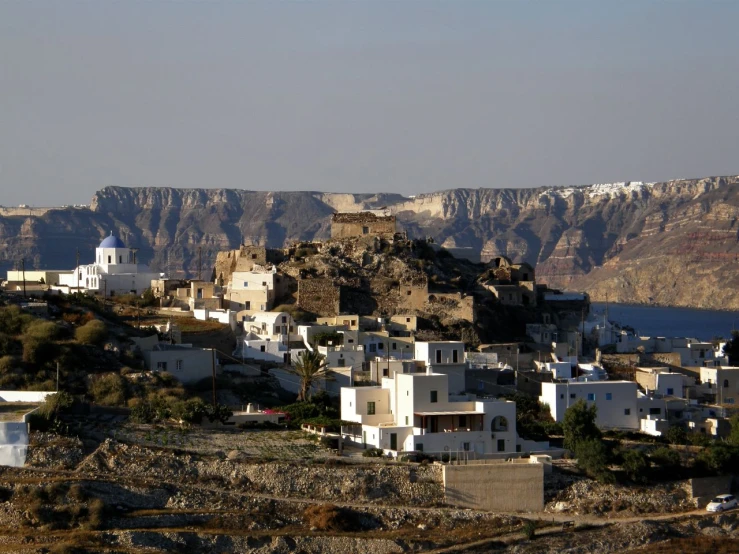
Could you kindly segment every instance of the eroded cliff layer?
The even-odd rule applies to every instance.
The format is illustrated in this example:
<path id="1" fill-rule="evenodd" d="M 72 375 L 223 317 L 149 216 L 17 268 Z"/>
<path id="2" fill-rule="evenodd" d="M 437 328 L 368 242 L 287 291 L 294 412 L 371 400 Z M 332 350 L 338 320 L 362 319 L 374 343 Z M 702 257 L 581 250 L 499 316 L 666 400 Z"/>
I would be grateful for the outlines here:
<path id="1" fill-rule="evenodd" d="M 199 251 L 205 278 L 218 251 L 238 248 L 242 242 L 277 247 L 296 240 L 329 238 L 332 212 L 387 208 L 411 237 L 431 236 L 446 247 L 468 247 L 482 254 L 483 260 L 501 254 L 537 265 L 537 279 L 553 286 L 589 291 L 595 300 L 654 302 L 665 304 L 739 309 L 737 268 L 739 263 L 739 176 L 648 183 L 621 183 L 575 187 L 523 189 L 456 189 L 408 197 L 391 194 L 351 194 L 304 192 L 257 192 L 241 190 L 107 187 L 95 194 L 89 208 L 66 208 L 28 211 L 0 211 L 0 262 L 6 270 L 25 257 L 27 267 L 72 268 L 78 247 L 81 262 L 92 261 L 93 252 L 101 238 L 113 230 L 130 246 L 139 248 L 139 258 L 154 267 L 180 276 L 198 274 Z"/>

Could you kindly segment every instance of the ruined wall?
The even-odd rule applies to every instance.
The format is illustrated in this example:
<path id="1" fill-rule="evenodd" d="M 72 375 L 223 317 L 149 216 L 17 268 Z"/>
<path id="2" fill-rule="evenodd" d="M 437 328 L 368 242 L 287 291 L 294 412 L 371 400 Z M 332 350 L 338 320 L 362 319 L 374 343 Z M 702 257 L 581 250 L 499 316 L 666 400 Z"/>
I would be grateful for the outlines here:
<path id="1" fill-rule="evenodd" d="M 331 223 L 331 239 L 339 239 L 366 236 L 378 236 L 386 238 L 393 238 L 396 231 L 396 220 L 395 216 L 377 216 L 376 214 L 368 212 L 360 212 L 356 213 L 337 213 L 333 215 Z"/>
<path id="2" fill-rule="evenodd" d="M 463 319 L 474 323 L 476 319 L 474 296 L 463 296 L 462 293 L 431 293 L 428 297 L 425 310 L 445 318 L 450 318 Z"/>
<path id="3" fill-rule="evenodd" d="M 302 279 L 298 281 L 298 296 L 297 303 L 300 308 L 308 312 L 325 317 L 338 315 L 340 310 L 341 292 L 340 287 L 333 284 L 332 279 Z"/>
<path id="4" fill-rule="evenodd" d="M 424 310 L 428 299 L 428 284 L 424 281 L 423 283 L 411 284 L 400 284 L 399 289 L 398 310 L 401 311 Z"/>
<path id="5" fill-rule="evenodd" d="M 266 266 L 270 257 L 268 250 L 262 246 L 248 246 L 242 245 L 239 250 L 222 251 L 217 253 L 214 271 L 215 282 L 221 286 L 225 286 L 230 282 L 233 271 L 251 271 L 257 265 L 262 266 Z"/>

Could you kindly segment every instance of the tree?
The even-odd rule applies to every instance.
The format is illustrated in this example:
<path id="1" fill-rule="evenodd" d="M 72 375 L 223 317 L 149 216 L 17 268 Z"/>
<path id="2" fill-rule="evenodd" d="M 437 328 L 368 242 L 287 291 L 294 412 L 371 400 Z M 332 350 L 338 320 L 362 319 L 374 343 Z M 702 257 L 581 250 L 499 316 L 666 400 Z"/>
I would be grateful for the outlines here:
<path id="1" fill-rule="evenodd" d="M 309 399 L 313 385 L 318 380 L 322 378 L 329 380 L 331 379 L 330 372 L 327 368 L 324 358 L 318 351 L 304 351 L 298 358 L 294 366 L 290 366 L 286 368 L 288 372 L 300 378 L 301 383 L 297 401 L 303 401 Z"/>
<path id="2" fill-rule="evenodd" d="M 731 430 L 727 439 L 728 443 L 734 446 L 739 446 L 739 415 L 733 415 L 730 419 Z"/>
<path id="3" fill-rule="evenodd" d="M 686 430 L 681 426 L 677 425 L 673 425 L 666 431 L 665 437 L 670 444 L 677 445 L 685 445 L 688 441 L 688 436 Z"/>
<path id="4" fill-rule="evenodd" d="M 621 466 L 624 471 L 631 481 L 638 483 L 646 483 L 648 480 L 648 474 L 650 467 L 650 462 L 646 455 L 641 450 L 629 450 L 623 453 Z"/>
<path id="5" fill-rule="evenodd" d="M 729 364 L 733 366 L 739 363 L 739 331 L 735 330 L 732 333 L 732 337 L 726 344 L 724 348 L 724 353 L 728 356 L 729 360 Z"/>
<path id="6" fill-rule="evenodd" d="M 564 447 L 571 450 L 576 451 L 578 443 L 587 440 L 595 440 L 597 441 L 601 439 L 601 433 L 595 423 L 597 412 L 597 408 L 594 404 L 589 407 L 584 400 L 580 399 L 566 410 L 563 421 Z"/>
<path id="7" fill-rule="evenodd" d="M 608 470 L 609 453 L 605 444 L 598 438 L 591 438 L 580 439 L 576 444 L 575 451 L 578 466 L 590 477 L 604 483 L 611 483 L 615 482 L 615 476 Z"/>

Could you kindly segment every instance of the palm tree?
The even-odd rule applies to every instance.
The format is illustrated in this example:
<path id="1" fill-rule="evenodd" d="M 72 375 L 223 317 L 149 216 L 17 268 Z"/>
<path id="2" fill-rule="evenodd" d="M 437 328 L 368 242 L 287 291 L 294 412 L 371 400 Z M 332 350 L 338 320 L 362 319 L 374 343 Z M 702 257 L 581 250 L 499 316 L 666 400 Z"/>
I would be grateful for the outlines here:
<path id="1" fill-rule="evenodd" d="M 294 366 L 288 366 L 286 370 L 300 378 L 301 382 L 300 390 L 297 400 L 300 401 L 308 400 L 314 383 L 319 379 L 332 380 L 323 355 L 317 351 L 305 351 L 299 355 L 297 360 Z"/>

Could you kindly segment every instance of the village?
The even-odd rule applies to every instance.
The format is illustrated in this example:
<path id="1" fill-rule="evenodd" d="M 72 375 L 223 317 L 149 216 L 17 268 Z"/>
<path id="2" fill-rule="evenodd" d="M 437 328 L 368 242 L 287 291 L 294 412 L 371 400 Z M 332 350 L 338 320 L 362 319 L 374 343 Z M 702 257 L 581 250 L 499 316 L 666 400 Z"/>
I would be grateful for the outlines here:
<path id="1" fill-rule="evenodd" d="M 48 404 L 64 392 L 93 400 L 83 412 L 56 407 L 45 422 L 56 421 L 80 441 L 71 448 L 106 461 L 100 468 L 111 467 L 114 451 L 175 445 L 178 451 L 205 454 L 209 439 L 228 449 L 230 462 L 263 460 L 266 451 L 276 464 L 297 459 L 337 459 L 392 472 L 395 464 L 412 464 L 411 473 L 431 471 L 438 501 L 447 506 L 489 513 L 548 514 L 570 525 L 589 495 L 573 496 L 570 473 L 613 488 L 617 478 L 625 488 L 653 480 L 658 472 L 689 480 L 666 511 L 690 514 L 731 489 L 730 458 L 721 459 L 717 450 L 737 433 L 735 402 L 739 394 L 739 367 L 732 367 L 726 340 L 710 343 L 687 337 L 643 337 L 591 310 L 587 293 L 554 290 L 537 281 L 534 267 L 496 255 L 485 261 L 463 249 L 444 249 L 429 239 L 411 239 L 397 227 L 395 216 L 379 211 L 333 214 L 330 239 L 273 249 L 251 244 L 219 253 L 207 279 L 174 279 L 139 262 L 137 251 L 111 232 L 96 248 L 94 262 L 68 270 L 8 270 L 3 296 L 5 303 L 40 320 L 58 321 L 62 303 L 69 298 L 77 319 L 61 317 L 75 336 L 93 320 L 117 321 L 123 330 L 94 341 L 111 358 L 87 377 L 88 385 L 64 391 L 58 360 L 46 359 L 48 379 L 22 391 L 10 346 L 4 364 L 0 395 L 8 415 L 1 423 L 0 464 L 20 468 L 34 465 L 44 447 L 34 413 L 49 413 Z M 89 392 L 105 379 L 124 390 L 115 400 Z M 268 451 L 254 446 L 254 438 L 270 432 Z M 325 494 L 324 501 L 352 501 L 345 494 Z M 412 493 L 388 503 L 413 503 Z M 152 390 L 178 390 L 162 398 Z M 23 341 L 23 363 L 32 363 Z M 602 444 L 620 445 L 610 455 Z M 571 434 L 577 425 L 585 429 L 580 437 Z M 63 382 L 73 371 L 63 368 Z"/>

